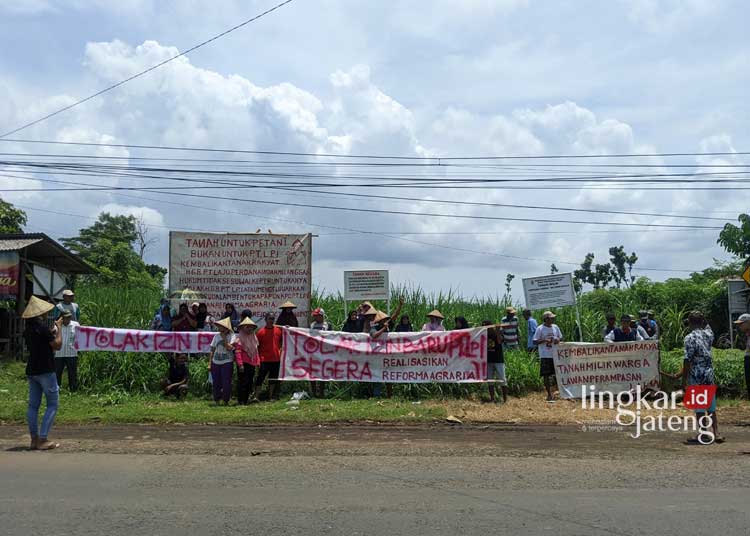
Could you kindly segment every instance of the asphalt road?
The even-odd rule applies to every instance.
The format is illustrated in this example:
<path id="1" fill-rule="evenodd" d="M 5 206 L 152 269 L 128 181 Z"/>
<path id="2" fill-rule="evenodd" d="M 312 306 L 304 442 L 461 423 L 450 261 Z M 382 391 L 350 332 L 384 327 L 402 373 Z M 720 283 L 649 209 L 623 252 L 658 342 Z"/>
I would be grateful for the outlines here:
<path id="1" fill-rule="evenodd" d="M 130 427 L 60 428 L 55 435 L 63 444 L 61 451 L 44 453 L 21 450 L 25 442 L 22 427 L 0 427 L 0 533 L 5 535 L 40 534 L 155 535 L 302 534 L 389 535 L 414 534 L 542 534 L 569 535 L 618 534 L 747 534 L 750 523 L 750 455 L 750 432 L 745 428 L 726 428 L 727 444 L 693 448 L 680 444 L 685 435 L 659 434 L 633 441 L 619 433 L 584 433 L 574 428 L 550 427 L 204 427 Z"/>

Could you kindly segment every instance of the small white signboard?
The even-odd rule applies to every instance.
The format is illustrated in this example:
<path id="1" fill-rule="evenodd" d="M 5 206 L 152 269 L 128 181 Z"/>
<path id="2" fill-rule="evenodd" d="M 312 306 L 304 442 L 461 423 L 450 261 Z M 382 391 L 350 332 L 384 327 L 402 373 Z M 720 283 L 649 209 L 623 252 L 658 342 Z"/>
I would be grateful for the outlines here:
<path id="1" fill-rule="evenodd" d="M 576 304 L 576 299 L 571 272 L 523 279 L 523 284 L 526 307 L 532 310 L 537 310 L 574 305 Z"/>
<path id="2" fill-rule="evenodd" d="M 384 300 L 388 300 L 389 296 L 389 275 L 388 270 L 363 270 L 359 271 L 344 271 L 344 296 L 346 301 Z"/>

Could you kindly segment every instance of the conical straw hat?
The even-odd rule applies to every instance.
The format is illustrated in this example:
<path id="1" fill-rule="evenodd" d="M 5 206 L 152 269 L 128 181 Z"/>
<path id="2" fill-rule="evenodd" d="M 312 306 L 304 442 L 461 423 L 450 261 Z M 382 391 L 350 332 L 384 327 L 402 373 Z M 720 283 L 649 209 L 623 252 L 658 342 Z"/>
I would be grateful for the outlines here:
<path id="1" fill-rule="evenodd" d="M 429 317 L 433 317 L 441 319 L 444 319 L 444 316 L 436 309 L 427 314 L 426 316 Z"/>
<path id="2" fill-rule="evenodd" d="M 231 332 L 233 329 L 230 318 L 228 317 L 227 317 L 215 322 L 215 325 L 223 327 Z"/>
<path id="3" fill-rule="evenodd" d="M 27 319 L 34 318 L 45 314 L 54 309 L 54 305 L 35 296 L 32 296 L 22 314 L 22 318 Z"/>
<path id="4" fill-rule="evenodd" d="M 291 308 L 293 309 L 298 307 L 292 302 L 291 301 L 287 301 L 280 306 L 280 309 Z"/>
<path id="5" fill-rule="evenodd" d="M 253 322 L 251 318 L 247 317 L 241 321 L 239 325 L 240 327 L 243 326 L 249 326 L 257 328 L 257 324 Z"/>
<path id="6" fill-rule="evenodd" d="M 390 318 L 387 314 L 381 311 L 377 311 L 374 321 L 375 323 L 379 323 L 385 320 Z"/>

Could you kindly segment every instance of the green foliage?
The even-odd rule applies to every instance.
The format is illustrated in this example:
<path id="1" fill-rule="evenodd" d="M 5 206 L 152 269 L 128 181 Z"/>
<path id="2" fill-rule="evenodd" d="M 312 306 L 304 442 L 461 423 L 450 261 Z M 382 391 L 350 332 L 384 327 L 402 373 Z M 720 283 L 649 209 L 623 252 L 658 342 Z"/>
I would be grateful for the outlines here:
<path id="1" fill-rule="evenodd" d="M 133 248 L 138 236 L 136 220 L 133 216 L 113 215 L 102 213 L 96 223 L 89 227 L 80 229 L 78 237 L 61 239 L 63 244 L 81 257 L 96 270 L 96 275 L 87 277 L 88 280 L 107 285 L 113 284 L 139 286 L 159 289 L 163 287 L 165 270 L 157 266 L 147 266 Z"/>
<path id="2" fill-rule="evenodd" d="M 23 233 L 23 227 L 27 222 L 27 216 L 24 211 L 16 208 L 10 203 L 5 201 L 0 198 L 0 233 L 4 234 Z"/>
<path id="3" fill-rule="evenodd" d="M 740 226 L 727 223 L 720 233 L 717 243 L 723 247 L 728 252 L 744 260 L 745 264 L 750 264 L 750 215 L 746 214 L 739 214 L 738 219 Z"/>

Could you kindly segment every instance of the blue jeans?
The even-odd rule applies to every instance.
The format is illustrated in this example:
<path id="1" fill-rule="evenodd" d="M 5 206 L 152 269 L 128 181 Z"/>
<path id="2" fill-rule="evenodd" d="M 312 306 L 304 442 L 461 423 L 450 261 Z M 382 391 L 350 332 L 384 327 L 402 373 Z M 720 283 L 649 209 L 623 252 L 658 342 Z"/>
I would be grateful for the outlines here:
<path id="1" fill-rule="evenodd" d="M 29 401 L 27 413 L 27 418 L 30 435 L 33 437 L 47 438 L 57 412 L 59 399 L 59 388 L 55 372 L 51 372 L 44 374 L 29 376 Z M 46 399 L 46 409 L 42 421 L 41 433 L 39 433 L 38 424 L 38 414 L 42 399 L 43 393 Z"/>

